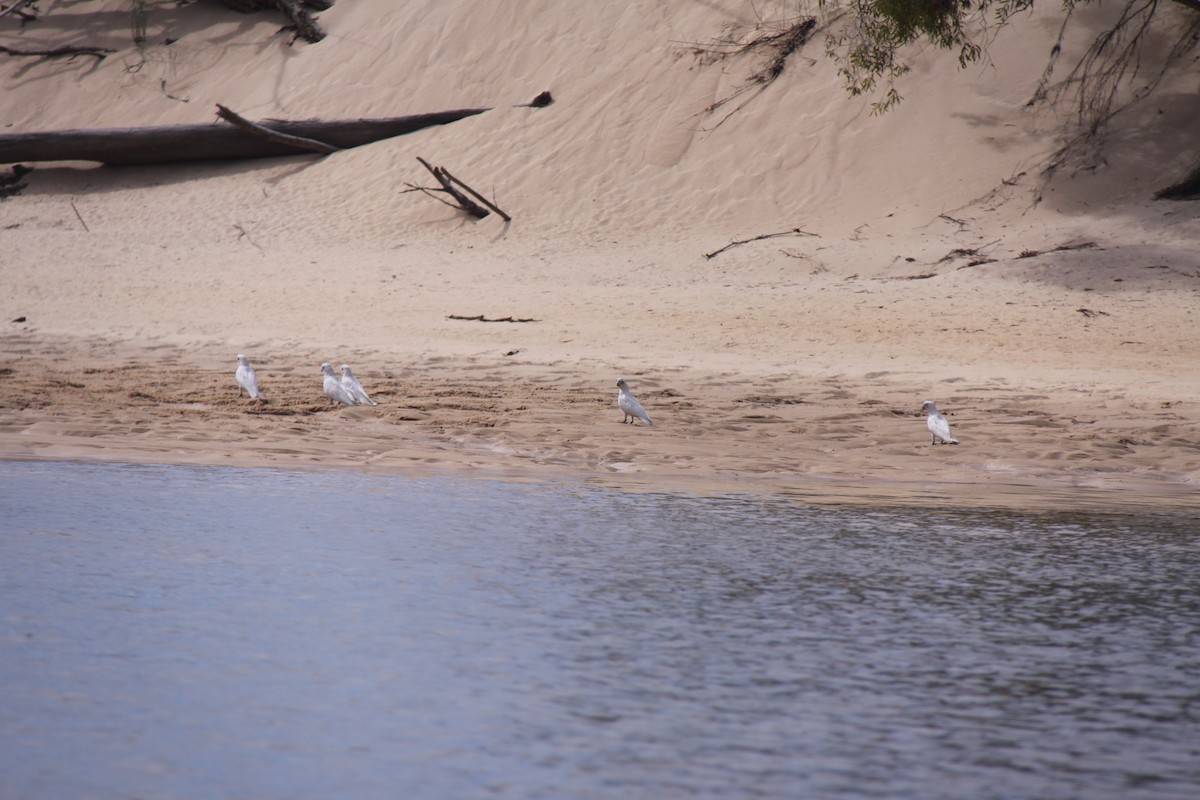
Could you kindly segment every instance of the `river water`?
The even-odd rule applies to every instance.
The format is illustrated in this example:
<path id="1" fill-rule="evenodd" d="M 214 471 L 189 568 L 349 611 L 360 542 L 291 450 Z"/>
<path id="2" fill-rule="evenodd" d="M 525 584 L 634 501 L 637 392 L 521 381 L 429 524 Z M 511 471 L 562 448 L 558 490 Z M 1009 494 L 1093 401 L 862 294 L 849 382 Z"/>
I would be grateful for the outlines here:
<path id="1" fill-rule="evenodd" d="M 759 498 L 627 493 L 584 486 L 272 470 L 3 462 L 0 479 L 0 798 L 355 798 L 1187 798 L 1200 797 L 1200 525 L 1190 519 L 830 508 Z"/>

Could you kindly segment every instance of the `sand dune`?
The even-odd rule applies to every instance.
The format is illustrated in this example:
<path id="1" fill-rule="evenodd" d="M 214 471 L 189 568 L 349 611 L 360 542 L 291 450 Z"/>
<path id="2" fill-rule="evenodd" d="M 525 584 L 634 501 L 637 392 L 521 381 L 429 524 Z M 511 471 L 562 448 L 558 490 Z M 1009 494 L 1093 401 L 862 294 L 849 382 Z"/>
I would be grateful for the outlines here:
<path id="1" fill-rule="evenodd" d="M 817 41 L 792 59 L 776 84 L 706 111 L 743 88 L 760 63 L 752 55 L 713 62 L 694 46 L 794 15 L 792 3 L 527 4 L 518 15 L 465 2 L 341 2 L 320 16 L 330 35 L 321 44 L 288 46 L 275 19 L 198 6 L 152 8 L 147 46 L 132 47 L 124 1 L 43 5 L 43 21 L 23 27 L 0 19 L 0 45 L 92 44 L 119 50 L 105 60 L 4 62 L 5 131 L 212 121 L 216 102 L 253 118 L 385 116 L 471 106 L 493 108 L 475 118 L 324 157 L 119 169 L 79 163 L 37 164 L 22 193 L 1 203 L 0 456 L 407 470 L 579 479 L 643 489 L 768 492 L 826 501 L 1194 510 L 1200 491 L 1199 203 L 1155 203 L 1149 196 L 1187 170 L 1199 107 L 1193 74 L 1170 70 L 1148 98 L 1116 119 L 1104 149 L 1046 176 L 1062 115 L 1025 108 L 1057 29 L 1050 9 L 997 36 L 987 65 L 958 72 L 950 54 L 914 52 L 903 105 L 881 118 L 847 96 Z M 429 181 L 416 156 L 447 166 L 515 216 L 474 222 L 406 186 Z M 320 362 L 350 363 L 380 407 L 333 410 L 320 394 Z M 612 384 L 624 375 L 657 423 L 652 431 L 621 426 Z M 949 417 L 961 446 L 930 449 L 919 406 L 932 397 Z M 249 354 L 269 403 L 239 400 L 233 372 L 237 352 Z M 1085 8 L 1063 51 L 1071 58 L 1112 11 Z M 549 108 L 518 107 L 546 89 L 556 98 Z M 449 318 L 474 315 L 535 320 L 501 324 Z M 1145 59 L 1151 67 L 1167 36 L 1156 30 Z"/>

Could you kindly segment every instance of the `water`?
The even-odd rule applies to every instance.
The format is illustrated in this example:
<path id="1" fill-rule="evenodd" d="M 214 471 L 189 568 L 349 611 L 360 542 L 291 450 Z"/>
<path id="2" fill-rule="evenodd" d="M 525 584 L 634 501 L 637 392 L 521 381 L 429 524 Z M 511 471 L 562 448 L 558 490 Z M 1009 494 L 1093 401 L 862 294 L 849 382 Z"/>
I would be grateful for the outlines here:
<path id="1" fill-rule="evenodd" d="M 1200 537 L 1193 520 L 826 509 L 760 499 L 628 494 L 584 487 L 280 471 L 0 462 L 0 797 L 7 798 L 922 798 L 1194 798 L 1200 795 Z"/>

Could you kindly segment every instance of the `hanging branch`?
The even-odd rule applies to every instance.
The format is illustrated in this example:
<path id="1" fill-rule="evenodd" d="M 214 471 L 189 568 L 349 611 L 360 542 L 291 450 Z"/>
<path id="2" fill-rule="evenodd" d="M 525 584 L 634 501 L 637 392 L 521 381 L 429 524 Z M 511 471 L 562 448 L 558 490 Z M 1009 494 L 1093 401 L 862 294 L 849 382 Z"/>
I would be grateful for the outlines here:
<path id="1" fill-rule="evenodd" d="M 705 65 L 747 53 L 766 53 L 765 63 L 740 86 L 728 95 L 706 107 L 702 113 L 710 114 L 747 92 L 752 94 L 709 129 L 714 130 L 760 95 L 781 76 L 791 56 L 805 45 L 817 29 L 818 24 L 815 17 L 798 17 L 793 19 L 770 23 L 760 23 L 755 27 L 753 36 L 748 39 L 741 33 L 732 33 L 711 43 L 686 45 L 693 54 L 700 57 L 701 63 Z"/>

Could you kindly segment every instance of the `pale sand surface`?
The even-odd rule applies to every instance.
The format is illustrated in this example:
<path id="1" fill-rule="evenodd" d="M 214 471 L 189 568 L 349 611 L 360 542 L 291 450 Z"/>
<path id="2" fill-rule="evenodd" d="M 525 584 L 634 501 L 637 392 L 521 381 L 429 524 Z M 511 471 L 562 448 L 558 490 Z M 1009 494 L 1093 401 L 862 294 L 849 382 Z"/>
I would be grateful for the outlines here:
<path id="1" fill-rule="evenodd" d="M 273 21 L 189 8 L 152 15 L 151 48 L 129 48 L 125 3 L 109 2 L 113 19 L 84 28 L 64 24 L 80 7 L 60 7 L 37 29 L 0 31 L 0 44 L 93 43 L 123 49 L 103 62 L 3 63 L 7 131 L 208 121 L 217 101 L 251 117 L 382 116 L 488 104 L 494 110 L 458 123 L 320 158 L 116 169 L 80 164 L 37 165 L 23 194 L 0 203 L 0 457 L 482 474 L 522 479 L 563 478 L 643 490 L 770 493 L 828 502 L 1192 511 L 1200 507 L 1200 204 L 1147 200 L 1188 166 L 1187 148 L 1169 146 L 1200 114 L 1193 77 L 1169 74 L 1152 98 L 1113 130 L 1104 166 L 1039 182 L 1053 121 L 1023 108 L 1056 28 L 995 43 L 995 69 L 955 73 L 938 53 L 918 62 L 905 105 L 881 119 L 846 97 L 815 42 L 778 82 L 719 126 L 704 106 L 738 88 L 754 64 L 702 65 L 678 47 L 755 19 L 749 3 L 632 3 L 619 14 L 533 2 L 521 22 L 462 3 L 341 2 L 321 17 L 331 36 L 319 45 L 284 47 Z M 516 220 L 468 222 L 428 198 L 403 191 L 406 182 L 429 183 L 414 156 L 442 163 L 498 200 Z M 320 362 L 349 363 L 379 407 L 332 409 L 321 393 Z M 614 382 L 624 376 L 657 423 L 654 428 L 621 425 Z M 963 444 L 931 447 L 919 408 L 933 398 Z M 268 402 L 237 397 L 236 353 L 249 355 Z M 753 242 L 704 258 L 732 240 L 799 228 L 803 232 Z M 546 88 L 558 99 L 546 110 L 512 108 Z M 490 323 L 447 319 L 480 314 L 534 322 Z"/>

